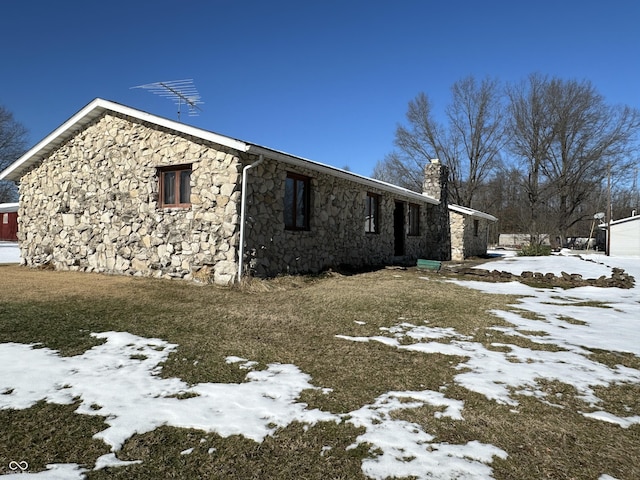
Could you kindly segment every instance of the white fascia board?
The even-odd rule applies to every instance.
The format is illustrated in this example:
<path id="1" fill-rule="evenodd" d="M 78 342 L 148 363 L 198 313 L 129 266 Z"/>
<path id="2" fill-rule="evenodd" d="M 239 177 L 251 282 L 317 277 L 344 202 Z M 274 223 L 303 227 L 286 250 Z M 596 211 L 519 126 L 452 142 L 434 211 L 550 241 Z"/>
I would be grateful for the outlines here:
<path id="1" fill-rule="evenodd" d="M 13 212 L 17 212 L 17 211 L 19 207 L 19 203 L 15 202 L 17 203 L 0 203 L 0 213 Z"/>
<path id="2" fill-rule="evenodd" d="M 0 179 L 19 180 L 23 171 L 27 169 L 34 163 L 44 155 L 57 147 L 63 142 L 62 138 L 66 138 L 70 130 L 95 107 L 96 100 L 94 100 L 42 140 L 24 154 L 2 172 L 0 172 Z"/>
<path id="3" fill-rule="evenodd" d="M 469 208 L 470 207 L 464 207 L 457 205 L 453 204 L 449 204 L 448 207 L 451 210 L 461 214 L 476 217 L 482 218 L 491 221 L 495 221 L 499 220 L 495 216 Z"/>
<path id="4" fill-rule="evenodd" d="M 640 215 L 635 215 L 637 216 L 628 217 L 621 219 L 620 219 L 613 221 L 612 219 L 611 224 L 612 226 L 615 225 L 632 221 L 635 221 L 640 220 Z"/>
<path id="5" fill-rule="evenodd" d="M 277 161 L 304 168 L 365 185 L 374 188 L 411 198 L 419 202 L 440 205 L 439 201 L 426 195 L 411 190 L 357 174 L 335 167 L 324 164 L 314 161 L 305 159 L 250 143 L 248 153 L 258 155 L 262 154 L 265 158 L 270 158 Z"/>

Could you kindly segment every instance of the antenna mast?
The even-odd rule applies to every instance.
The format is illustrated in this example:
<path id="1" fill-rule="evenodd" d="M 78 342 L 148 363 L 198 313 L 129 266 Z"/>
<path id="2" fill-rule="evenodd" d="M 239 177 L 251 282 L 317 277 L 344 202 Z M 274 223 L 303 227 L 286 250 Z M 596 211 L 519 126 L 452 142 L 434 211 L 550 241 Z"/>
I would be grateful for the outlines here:
<path id="1" fill-rule="evenodd" d="M 183 80 L 178 80 L 152 83 L 148 84 L 131 87 L 132 89 L 137 88 L 148 90 L 152 93 L 172 100 L 178 106 L 177 117 L 180 122 L 181 110 L 183 105 L 187 106 L 189 116 L 197 116 L 198 112 L 203 110 L 198 105 L 203 104 L 200 95 L 194 85 L 192 79 L 187 79 Z"/>

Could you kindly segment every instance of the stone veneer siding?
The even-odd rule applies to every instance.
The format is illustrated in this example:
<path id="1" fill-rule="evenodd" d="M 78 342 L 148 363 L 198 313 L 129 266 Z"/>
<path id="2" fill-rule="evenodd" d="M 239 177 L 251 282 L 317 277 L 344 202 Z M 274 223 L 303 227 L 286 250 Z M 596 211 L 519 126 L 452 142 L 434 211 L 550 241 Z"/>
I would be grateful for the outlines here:
<path id="1" fill-rule="evenodd" d="M 451 259 L 455 261 L 461 261 L 467 258 L 484 255 L 487 253 L 487 243 L 489 224 L 488 220 L 467 215 L 462 214 L 458 212 L 450 211 L 451 247 Z M 478 220 L 478 230 L 477 235 L 475 235 L 474 220 Z"/>
<path id="2" fill-rule="evenodd" d="M 23 176 L 20 183 L 19 238 L 22 262 L 29 266 L 51 265 L 57 269 L 160 277 L 211 280 L 218 284 L 229 284 L 235 280 L 238 266 L 242 167 L 256 161 L 256 157 L 119 114 L 107 113 L 86 126 Z M 249 171 L 245 253 L 248 272 L 261 276 L 289 273 L 316 272 L 343 264 L 358 266 L 414 262 L 417 257 L 446 260 L 450 252 L 446 205 L 434 205 L 364 185 L 358 182 L 265 158 L 264 162 Z M 283 217 L 285 180 L 288 170 L 311 177 L 310 231 L 285 231 Z M 187 208 L 158 208 L 158 167 L 192 164 L 191 206 Z M 364 231 L 366 192 L 379 193 L 379 233 L 369 234 Z M 396 200 L 404 202 L 405 224 L 404 238 L 405 256 L 394 256 L 394 208 Z M 407 236 L 409 203 L 420 203 L 420 236 Z"/>
<path id="3" fill-rule="evenodd" d="M 428 240 L 434 233 L 434 205 L 387 192 L 336 176 L 320 173 L 316 171 L 267 159 L 250 171 L 247 194 L 246 252 L 247 266 L 251 273 L 262 277 L 282 273 L 319 272 L 326 268 L 348 265 L 357 267 L 397 263 L 415 263 L 416 258 L 432 257 Z M 284 191 L 287 172 L 292 172 L 310 177 L 310 227 L 308 231 L 291 231 L 284 228 Z M 396 200 L 405 203 L 404 256 L 394 256 L 394 210 Z M 365 233 L 365 202 L 368 191 L 379 195 L 379 233 Z M 408 203 L 420 204 L 420 235 L 408 236 Z"/>
<path id="4" fill-rule="evenodd" d="M 179 135 L 159 127 L 108 113 L 95 121 L 58 148 L 38 166 L 23 176 L 20 182 L 19 238 L 22 262 L 29 266 L 53 265 L 56 269 L 116 273 L 162 277 L 191 277 L 204 268 L 216 283 L 225 284 L 233 281 L 237 266 L 241 164 L 236 153 L 202 140 Z M 192 208 L 158 209 L 158 166 L 192 164 Z"/>

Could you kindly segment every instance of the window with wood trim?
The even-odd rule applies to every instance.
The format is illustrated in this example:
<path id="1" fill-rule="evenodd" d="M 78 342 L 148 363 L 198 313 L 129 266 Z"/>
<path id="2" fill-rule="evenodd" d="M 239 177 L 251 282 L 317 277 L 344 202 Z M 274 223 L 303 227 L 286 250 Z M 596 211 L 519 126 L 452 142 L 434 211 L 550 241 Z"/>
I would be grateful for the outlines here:
<path id="1" fill-rule="evenodd" d="M 163 208 L 172 208 L 170 207 L 185 208 L 190 207 L 191 203 L 190 199 L 191 193 L 191 177 L 192 167 L 190 163 L 189 165 L 163 167 L 159 169 L 159 205 Z"/>
<path id="2" fill-rule="evenodd" d="M 285 182 L 284 213 L 285 230 L 309 230 L 310 204 L 310 178 L 296 173 L 288 172 Z"/>
<path id="3" fill-rule="evenodd" d="M 420 236 L 420 205 L 416 204 L 409 204 L 409 225 L 408 223 L 409 228 L 408 235 L 415 236 Z"/>
<path id="4" fill-rule="evenodd" d="M 369 192 L 367 194 L 365 205 L 365 233 L 379 233 L 379 195 Z"/>

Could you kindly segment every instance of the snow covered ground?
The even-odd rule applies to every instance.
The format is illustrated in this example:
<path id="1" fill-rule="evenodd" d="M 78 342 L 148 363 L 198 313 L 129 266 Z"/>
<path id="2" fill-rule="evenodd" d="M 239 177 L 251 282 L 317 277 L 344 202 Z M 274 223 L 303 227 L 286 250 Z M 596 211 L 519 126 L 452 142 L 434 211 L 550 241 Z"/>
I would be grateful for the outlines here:
<path id="1" fill-rule="evenodd" d="M 367 442 L 382 453 L 363 462 L 362 471 L 371 478 L 414 476 L 419 479 L 492 479 L 491 461 L 495 457 L 506 458 L 508 453 L 494 446 L 473 441 L 460 445 L 436 443 L 433 435 L 417 424 L 395 419 L 392 411 L 431 405 L 440 408 L 435 415 L 463 421 L 464 402 L 447 398 L 445 385 L 440 391 L 399 391 L 383 393 L 374 403 L 344 415 L 310 409 L 296 399 L 304 389 L 314 388 L 311 377 L 292 364 L 271 364 L 266 370 L 256 371 L 251 360 L 228 356 L 227 361 L 247 371 L 245 384 L 204 383 L 190 386 L 178 379 L 160 379 L 158 366 L 177 347 L 163 340 L 138 337 L 125 332 L 100 332 L 93 334 L 106 342 L 74 357 L 60 357 L 55 350 L 14 343 L 0 344 L 0 408 L 25 409 L 41 400 L 68 405 L 80 397 L 79 414 L 102 416 L 109 427 L 95 436 L 110 445 L 113 453 L 100 457 L 93 469 L 127 465 L 116 457 L 121 446 L 135 433 L 149 432 L 162 425 L 199 429 L 224 436 L 239 434 L 258 442 L 294 421 L 306 423 L 346 421 L 366 429 L 351 447 Z M 516 414 L 519 397 L 513 391 L 550 403 L 539 384 L 540 379 L 557 380 L 572 385 L 592 407 L 582 415 L 626 428 L 640 422 L 640 415 L 617 416 L 603 410 L 593 388 L 623 382 L 640 383 L 640 371 L 622 366 L 610 367 L 588 358 L 588 347 L 640 355 L 640 258 L 616 258 L 595 254 L 578 257 L 567 251 L 550 257 L 506 257 L 491 264 L 491 268 L 519 274 L 523 271 L 581 273 L 586 279 L 610 275 L 612 266 L 623 268 L 638 280 L 634 289 L 583 287 L 568 290 L 532 288 L 517 282 L 497 283 L 451 280 L 465 287 L 493 293 L 513 294 L 519 297 L 518 309 L 538 314 L 537 321 L 507 310 L 493 312 L 511 324 L 507 327 L 495 327 L 495 331 L 561 347 L 559 351 L 536 350 L 504 344 L 500 351 L 490 350 L 453 330 L 412 324 L 399 319 L 397 325 L 383 329 L 374 337 L 338 336 L 345 341 L 382 342 L 395 348 L 465 357 L 453 381 L 494 401 L 510 405 Z M 23 473 L 25 479 L 85 479 L 86 467 L 70 464 L 57 464 L 40 473 Z M 605 303 L 610 309 L 584 305 L 585 301 Z M 613 479 L 604 470 L 600 479 Z M 191 445 L 185 445 L 183 454 L 189 454 Z M 447 338 L 449 343 L 432 341 Z M 7 253 L 0 253 L 0 264 Z"/>
<path id="2" fill-rule="evenodd" d="M 20 259 L 17 243 L 11 242 L 0 241 L 0 264 L 9 263 L 19 263 Z"/>

